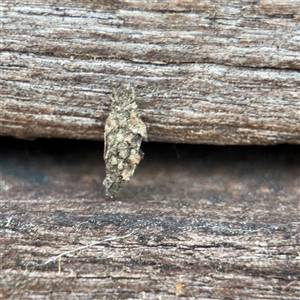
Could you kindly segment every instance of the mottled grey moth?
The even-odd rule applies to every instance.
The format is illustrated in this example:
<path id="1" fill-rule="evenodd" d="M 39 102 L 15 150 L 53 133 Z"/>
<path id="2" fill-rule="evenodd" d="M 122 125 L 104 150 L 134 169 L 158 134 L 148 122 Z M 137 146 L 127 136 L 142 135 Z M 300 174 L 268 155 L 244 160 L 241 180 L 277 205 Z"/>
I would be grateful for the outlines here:
<path id="1" fill-rule="evenodd" d="M 106 168 L 106 176 L 103 183 L 106 189 L 106 194 L 112 197 L 116 196 L 121 189 L 124 183 L 129 181 L 131 176 L 133 175 L 137 165 L 143 157 L 143 154 L 140 149 L 142 139 L 147 140 L 147 131 L 146 126 L 140 118 L 135 101 L 135 89 L 129 85 L 121 85 L 118 89 L 114 89 L 111 98 L 111 111 L 109 114 L 105 124 L 104 139 L 104 157 Z"/>

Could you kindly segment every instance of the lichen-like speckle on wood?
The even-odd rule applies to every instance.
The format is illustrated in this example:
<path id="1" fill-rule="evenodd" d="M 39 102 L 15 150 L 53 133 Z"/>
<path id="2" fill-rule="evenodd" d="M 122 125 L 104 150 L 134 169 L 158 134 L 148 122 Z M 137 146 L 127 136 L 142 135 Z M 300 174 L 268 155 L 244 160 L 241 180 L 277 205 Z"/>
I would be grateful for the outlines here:
<path id="1" fill-rule="evenodd" d="M 103 183 L 106 189 L 106 194 L 112 197 L 116 196 L 121 189 L 124 183 L 129 181 L 131 176 L 133 175 L 137 165 L 143 157 L 143 154 L 140 149 L 142 139 L 147 140 L 147 131 L 146 126 L 140 118 L 135 101 L 135 89 L 129 85 L 123 85 L 116 89 L 113 90 L 111 107 L 111 111 L 105 123 L 104 142 L 104 158 L 106 166 L 106 177 Z"/>

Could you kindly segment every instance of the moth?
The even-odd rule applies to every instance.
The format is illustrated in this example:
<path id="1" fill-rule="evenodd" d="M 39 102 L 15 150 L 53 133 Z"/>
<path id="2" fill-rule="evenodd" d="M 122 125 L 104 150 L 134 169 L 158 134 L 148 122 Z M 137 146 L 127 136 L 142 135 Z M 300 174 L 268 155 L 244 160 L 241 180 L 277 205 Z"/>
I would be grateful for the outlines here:
<path id="1" fill-rule="evenodd" d="M 111 110 L 106 120 L 104 134 L 104 156 L 106 172 L 106 176 L 103 183 L 106 189 L 106 195 L 112 197 L 116 196 L 123 187 L 124 183 L 129 182 L 130 178 L 134 173 L 137 165 L 138 165 L 144 154 L 140 149 L 142 141 L 143 140 L 147 141 L 147 129 L 137 110 L 137 105 L 135 101 L 136 96 L 134 88 L 129 85 L 122 85 L 118 88 L 113 90 L 111 98 Z"/>

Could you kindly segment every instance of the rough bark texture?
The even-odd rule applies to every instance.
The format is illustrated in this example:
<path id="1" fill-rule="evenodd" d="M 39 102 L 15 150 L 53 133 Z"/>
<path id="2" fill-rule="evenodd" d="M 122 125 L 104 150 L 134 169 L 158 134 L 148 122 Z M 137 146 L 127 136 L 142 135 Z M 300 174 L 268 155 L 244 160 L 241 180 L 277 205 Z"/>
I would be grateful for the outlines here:
<path id="1" fill-rule="evenodd" d="M 300 23 L 300 1 L 221 1 L 98 1 L 30 1 L 3 1 L 1 59 L 1 134 L 19 137 L 61 137 L 99 140 L 103 139 L 104 122 L 108 113 L 109 95 L 113 87 L 125 82 L 136 86 L 142 117 L 147 125 L 150 141 L 162 141 L 182 143 L 251 144 L 300 143 L 299 85 L 300 51 L 299 29 Z"/>
<path id="2" fill-rule="evenodd" d="M 4 299 L 219 299 L 300 299 L 300 276 L 299 186 L 300 150 L 298 146 L 256 147 L 223 147 L 179 145 L 175 147 L 167 144 L 143 144 L 146 158 L 139 167 L 135 176 L 115 200 L 105 197 L 101 183 L 105 175 L 101 152 L 104 143 L 48 140 L 29 142 L 1 139 L 1 156 L 3 162 L 1 182 L 1 214 L 2 290 Z"/>

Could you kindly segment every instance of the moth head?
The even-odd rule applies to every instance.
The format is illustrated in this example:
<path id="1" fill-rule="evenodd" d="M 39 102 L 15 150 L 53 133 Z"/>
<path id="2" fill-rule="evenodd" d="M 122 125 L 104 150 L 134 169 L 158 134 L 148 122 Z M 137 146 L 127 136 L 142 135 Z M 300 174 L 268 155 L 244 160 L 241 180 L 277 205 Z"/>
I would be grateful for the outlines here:
<path id="1" fill-rule="evenodd" d="M 118 89 L 113 89 L 112 96 L 110 97 L 112 101 L 112 108 L 116 110 L 133 109 L 135 109 L 137 106 L 135 102 L 135 92 L 133 87 L 128 84 L 122 84 L 122 85 L 117 88 Z"/>

